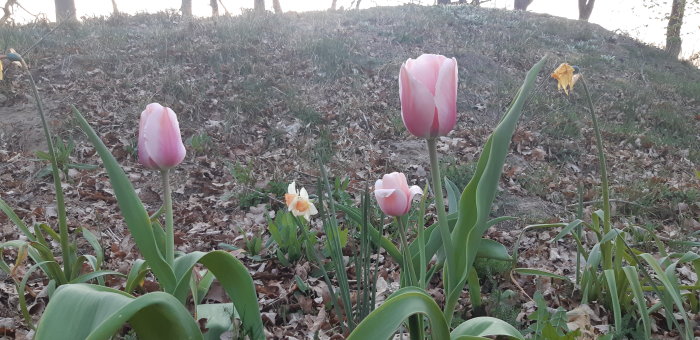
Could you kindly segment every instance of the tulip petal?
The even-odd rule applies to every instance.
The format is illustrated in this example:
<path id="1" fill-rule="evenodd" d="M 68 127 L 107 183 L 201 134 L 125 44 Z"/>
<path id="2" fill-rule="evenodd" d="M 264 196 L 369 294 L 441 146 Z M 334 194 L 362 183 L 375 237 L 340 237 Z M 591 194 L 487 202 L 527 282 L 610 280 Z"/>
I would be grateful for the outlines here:
<path id="1" fill-rule="evenodd" d="M 386 214 L 390 216 L 401 216 L 405 214 L 410 206 L 406 196 L 398 189 L 380 189 L 374 191 L 377 201 L 382 211 Z"/>
<path id="2" fill-rule="evenodd" d="M 160 104 L 156 103 L 152 103 L 147 105 L 146 109 L 141 113 L 140 120 L 138 139 L 138 154 L 139 162 L 145 166 L 154 169 L 158 168 L 158 166 L 153 160 L 150 156 L 146 148 L 145 127 L 146 122 L 154 112 L 162 110 L 163 108 Z"/>
<path id="3" fill-rule="evenodd" d="M 401 68 L 399 79 L 400 98 L 401 104 L 402 119 L 409 132 L 418 137 L 429 137 L 431 133 L 431 129 L 435 116 L 435 103 L 433 95 L 425 85 L 414 78 L 404 65 Z"/>
<path id="4" fill-rule="evenodd" d="M 439 73 L 441 66 L 447 58 L 441 55 L 429 54 L 423 54 L 414 60 L 410 59 L 406 61 L 407 68 L 411 75 L 429 89 L 430 93 L 434 95 L 436 85 L 439 80 Z"/>
<path id="5" fill-rule="evenodd" d="M 375 183 L 375 190 L 384 189 L 383 181 L 380 179 L 378 179 Z"/>
<path id="6" fill-rule="evenodd" d="M 398 189 L 408 197 L 410 195 L 410 191 L 408 186 L 406 177 L 404 173 L 394 172 L 389 174 L 385 174 L 383 177 L 384 184 L 386 188 Z"/>
<path id="7" fill-rule="evenodd" d="M 383 175 L 381 180 L 383 184 L 383 188 L 398 189 L 400 186 L 402 179 L 406 182 L 405 175 L 397 172 L 391 172 L 393 173 Z"/>
<path id="8" fill-rule="evenodd" d="M 409 200 L 413 200 L 413 198 L 417 195 L 423 195 L 423 191 L 422 190 L 419 186 L 414 185 L 412 186 L 411 186 L 409 190 L 410 190 Z"/>
<path id="9" fill-rule="evenodd" d="M 180 135 L 179 125 L 175 113 L 169 108 L 164 108 L 156 111 L 149 115 L 144 127 L 144 134 L 146 149 L 151 158 L 161 169 L 173 167 L 180 163 L 185 157 L 186 151 Z"/>
<path id="10" fill-rule="evenodd" d="M 452 58 L 444 61 L 440 68 L 439 74 L 436 86 L 435 96 L 434 100 L 438 115 L 438 133 L 443 136 L 446 135 L 453 129 L 456 122 L 456 116 L 457 110 L 456 106 L 458 75 L 458 71 L 456 59 Z"/>

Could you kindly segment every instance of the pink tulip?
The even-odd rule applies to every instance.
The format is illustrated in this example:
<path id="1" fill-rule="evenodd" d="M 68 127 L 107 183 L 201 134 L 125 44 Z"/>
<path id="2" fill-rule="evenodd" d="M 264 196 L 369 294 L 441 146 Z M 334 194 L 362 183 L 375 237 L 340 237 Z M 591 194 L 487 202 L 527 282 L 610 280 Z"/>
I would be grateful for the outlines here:
<path id="1" fill-rule="evenodd" d="M 453 129 L 456 122 L 456 104 L 458 77 L 457 63 L 455 58 L 449 59 L 442 55 L 424 54 L 415 59 L 408 59 L 401 67 L 399 81 L 400 97 L 403 121 L 407 129 L 414 135 L 421 138 L 429 138 L 446 135 Z"/>
<path id="2" fill-rule="evenodd" d="M 422 194 L 422 190 L 417 186 L 414 185 L 409 188 L 405 175 L 403 173 L 393 172 L 394 173 L 384 175 L 382 179 L 376 181 L 374 193 L 377 201 L 381 209 L 386 215 L 393 216 L 403 216 L 410 210 L 412 198 L 417 194 Z"/>
<path id="3" fill-rule="evenodd" d="M 165 170 L 173 167 L 181 163 L 185 156 L 186 151 L 181 138 L 178 121 L 176 115 L 170 108 L 164 107 L 157 103 L 150 103 L 141 114 L 138 141 L 138 150 L 139 162 L 149 168 Z"/>

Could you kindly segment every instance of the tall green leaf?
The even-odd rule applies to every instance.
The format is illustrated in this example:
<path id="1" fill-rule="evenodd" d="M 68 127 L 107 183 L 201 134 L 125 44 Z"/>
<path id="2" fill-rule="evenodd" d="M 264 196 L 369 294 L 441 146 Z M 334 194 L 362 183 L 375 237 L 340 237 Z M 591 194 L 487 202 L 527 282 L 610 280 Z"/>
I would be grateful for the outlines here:
<path id="1" fill-rule="evenodd" d="M 152 339 L 203 339 L 197 324 L 184 306 L 171 295 L 163 292 L 153 292 L 137 298 L 123 292 L 106 287 L 86 284 L 65 284 L 57 289 L 40 320 L 35 337 L 36 340 L 51 339 L 84 339 L 93 340 L 108 339 L 118 331 L 124 324 L 129 323 L 136 333 L 139 339 L 145 340 Z"/>
<path id="2" fill-rule="evenodd" d="M 193 267 L 198 263 L 206 267 L 216 278 L 234 303 L 235 308 L 241 318 L 244 330 L 253 340 L 264 339 L 264 330 L 258 304 L 257 296 L 252 278 L 244 265 L 232 255 L 224 251 L 213 251 L 208 253 L 202 252 L 193 252 L 175 259 L 175 274 L 177 278 L 177 287 L 174 294 L 178 300 L 185 301 L 189 292 L 190 279 Z"/>
<path id="3" fill-rule="evenodd" d="M 466 281 L 468 270 L 472 265 L 478 250 L 481 237 L 488 227 L 487 223 L 493 201 L 496 195 L 500 178 L 508 151 L 510 142 L 526 100 L 533 88 L 538 75 L 545 63 L 546 57 L 544 57 L 530 69 L 510 108 L 486 142 L 484 149 L 477 163 L 475 173 L 461 195 L 458 218 L 452 234 L 454 244 L 466 245 L 466 247 L 456 247 L 453 254 L 456 264 L 455 268 L 461 272 L 449 275 L 451 281 L 447 285 L 450 290 L 447 294 L 447 303 L 453 305 L 458 298 Z"/>
<path id="4" fill-rule="evenodd" d="M 655 273 L 657 277 L 661 282 L 665 289 L 665 293 L 669 295 L 671 299 L 678 309 L 680 315 L 683 319 L 684 323 L 683 328 L 685 329 L 679 331 L 685 332 L 685 336 L 689 339 L 693 338 L 693 331 L 688 318 L 688 315 L 685 310 L 681 296 L 679 287 L 671 280 L 669 278 L 656 259 L 651 254 L 643 253 L 643 254 L 638 255 L 648 263 Z"/>
<path id="5" fill-rule="evenodd" d="M 24 222 L 18 217 L 14 211 L 4 200 L 0 199 L 0 208 L 7 216 L 22 232 L 30 241 L 36 241 L 35 236 L 31 232 Z"/>
<path id="6" fill-rule="evenodd" d="M 140 251 L 163 287 L 165 291 L 172 292 L 175 286 L 175 278 L 172 269 L 163 257 L 158 247 L 148 214 L 127 176 L 116 160 L 79 111 L 73 106 L 73 112 L 79 124 L 100 156 L 108 173 L 122 215 L 132 236 Z"/>
<path id="7" fill-rule="evenodd" d="M 347 340 L 390 339 L 402 323 L 410 316 L 417 314 L 422 314 L 426 316 L 430 322 L 432 339 L 437 340 L 450 339 L 449 329 L 447 324 L 438 305 L 429 295 L 419 288 L 413 287 L 407 287 L 399 290 L 395 293 L 379 307 L 369 314 L 354 330 L 349 336 Z"/>
<path id="8" fill-rule="evenodd" d="M 474 337 L 497 336 L 501 335 L 523 340 L 525 340 L 523 336 L 516 328 L 504 321 L 493 317 L 476 317 L 462 323 L 451 332 L 451 339 L 462 339 L 466 336 Z"/>
<path id="9" fill-rule="evenodd" d="M 636 305 L 643 323 L 644 331 L 644 339 L 649 339 L 651 334 L 651 322 L 647 308 L 646 304 L 646 300 L 643 293 L 636 267 L 632 266 L 626 266 L 622 268 L 630 284 L 631 289 L 633 294 L 636 301 Z"/>

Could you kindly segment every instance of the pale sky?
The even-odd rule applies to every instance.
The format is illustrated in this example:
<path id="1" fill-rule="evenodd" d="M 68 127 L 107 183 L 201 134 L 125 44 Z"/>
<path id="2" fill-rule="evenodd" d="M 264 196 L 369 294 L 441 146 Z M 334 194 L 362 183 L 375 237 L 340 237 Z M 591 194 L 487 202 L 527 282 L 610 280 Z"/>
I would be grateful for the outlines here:
<path id="1" fill-rule="evenodd" d="M 670 10 L 669 0 L 598 0 L 594 7 L 590 22 L 598 24 L 610 30 L 619 30 L 648 43 L 663 47 L 666 21 L 663 19 Z M 700 50 L 700 6 L 688 4 L 682 32 L 683 46 L 682 55 L 686 57 Z M 576 0 L 534 0 L 528 9 L 529 11 L 576 19 L 578 12 Z M 180 0 L 116 0 L 120 11 L 132 14 L 139 12 L 155 12 L 167 9 L 179 9 Z M 92 16 L 109 15 L 112 9 L 110 0 L 75 0 L 78 16 Z M 332 0 L 280 0 L 283 11 L 297 11 L 324 10 L 330 7 Z M 19 2 L 32 14 L 43 14 L 53 21 L 54 17 L 53 0 L 20 0 Z M 408 3 L 423 4 L 433 4 L 435 0 L 362 0 L 361 8 L 396 5 Z M 244 8 L 251 8 L 254 0 L 222 0 L 225 7 L 233 14 L 238 14 Z M 193 11 L 196 16 L 210 16 L 209 0 L 193 0 Z M 491 0 L 481 5 L 484 7 L 512 8 L 513 0 Z M 16 9 L 17 22 L 25 22 L 32 19 L 23 9 Z M 349 7 L 353 0 L 337 0 L 337 6 Z M 661 4 L 655 9 L 650 9 L 642 4 L 653 2 Z M 265 0 L 267 8 L 271 10 L 273 0 Z M 219 10 L 223 14 L 223 7 Z"/>

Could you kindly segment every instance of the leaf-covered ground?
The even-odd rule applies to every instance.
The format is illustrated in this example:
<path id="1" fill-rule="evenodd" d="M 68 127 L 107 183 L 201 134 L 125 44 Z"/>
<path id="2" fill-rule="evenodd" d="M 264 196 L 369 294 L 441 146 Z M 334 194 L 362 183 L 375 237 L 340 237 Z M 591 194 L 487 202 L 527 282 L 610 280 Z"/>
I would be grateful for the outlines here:
<path id="1" fill-rule="evenodd" d="M 150 101 L 171 107 L 178 115 L 189 155 L 175 171 L 175 220 L 177 248 L 184 251 L 220 249 L 220 242 L 243 248 L 246 239 L 260 234 L 267 244 L 267 217 L 283 207 L 279 199 L 293 179 L 313 192 L 319 174 L 317 158 L 325 159 L 333 176 L 350 178 L 350 200 L 385 172 L 403 171 L 415 185 L 426 185 L 429 168 L 424 142 L 406 132 L 401 120 L 397 77 L 401 62 L 426 52 L 456 57 L 459 65 L 458 122 L 454 131 L 438 143 L 446 175 L 462 186 L 467 182 L 482 145 L 510 101 L 530 65 L 549 53 L 547 71 L 564 62 L 579 66 L 591 86 L 594 103 L 602 119 L 612 185 L 616 225 L 648 228 L 669 239 L 684 239 L 700 229 L 700 94 L 700 70 L 668 57 L 659 50 L 591 24 L 536 14 L 460 6 L 444 7 L 407 6 L 351 11 L 237 17 L 187 21 L 171 13 L 86 20 L 82 25 L 54 28 L 53 24 L 38 23 L 16 28 L 0 28 L 2 51 L 14 48 L 27 58 L 49 113 L 52 130 L 64 140 L 76 143 L 70 162 L 99 164 L 97 156 L 71 118 L 70 104 L 77 106 L 121 162 L 150 212 L 161 204 L 158 176 L 137 163 L 135 149 L 139 114 Z M 544 72 L 524 112 L 513 141 L 493 215 L 520 218 L 494 227 L 486 235 L 511 247 L 526 224 L 573 220 L 578 186 L 582 185 L 587 215 L 596 208 L 599 186 L 593 132 L 579 87 L 569 96 L 557 92 L 555 82 Z M 0 194 L 26 222 L 57 222 L 51 178 L 39 176 L 46 164 L 36 159 L 34 151 L 46 149 L 26 76 L 16 67 L 6 64 L 5 80 L 0 85 Z M 274 259 L 274 244 L 257 257 L 234 251 L 248 265 L 256 283 L 270 338 L 305 338 L 319 331 L 321 339 L 338 333 L 336 315 L 324 307 L 329 291 L 306 259 L 287 267 Z M 70 227 L 86 227 L 100 235 L 108 267 L 125 273 L 138 254 L 117 209 L 105 171 L 69 169 L 64 181 Z M 541 290 L 551 307 L 577 308 L 578 302 L 564 282 L 509 275 L 490 264 L 480 264 L 489 315 L 507 319 L 523 328 L 535 305 L 528 297 Z M 550 242 L 556 231 L 526 233 L 520 246 L 520 265 L 573 275 L 575 253 L 570 241 Z M 22 338 L 32 336 L 17 310 L 17 293 L 9 277 L 0 278 L 0 336 Z M 383 298 L 398 287 L 397 266 L 381 255 L 378 290 Z M 36 320 L 47 303 L 43 277 L 35 276 L 26 293 Z M 592 333 L 605 333 L 611 317 L 603 306 L 591 304 Z M 20 233 L 4 215 L 0 215 L 1 242 L 19 238 Z M 208 301 L 225 301 L 222 290 L 213 288 Z M 308 283 L 312 290 L 300 292 L 294 275 Z M 673 338 L 661 321 L 654 333 Z M 516 291 L 515 297 L 501 300 L 499 292 Z M 8 250 L 1 255 L 11 264 L 16 254 Z M 698 276 L 690 272 L 680 277 L 694 283 Z M 116 278 L 107 283 L 117 288 L 123 283 Z M 144 291 L 157 288 L 147 280 Z M 440 288 L 430 290 L 441 301 Z M 466 292 L 463 311 L 470 310 Z M 357 243 L 349 241 L 348 255 Z"/>

